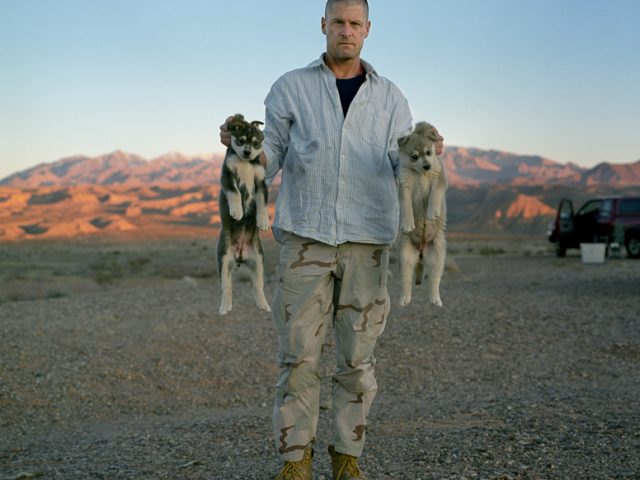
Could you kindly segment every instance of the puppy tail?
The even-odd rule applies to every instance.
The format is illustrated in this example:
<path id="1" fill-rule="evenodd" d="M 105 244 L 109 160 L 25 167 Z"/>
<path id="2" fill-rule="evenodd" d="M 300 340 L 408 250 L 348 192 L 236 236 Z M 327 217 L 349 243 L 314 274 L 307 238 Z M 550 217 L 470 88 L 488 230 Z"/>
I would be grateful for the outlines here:
<path id="1" fill-rule="evenodd" d="M 420 256 L 417 263 L 415 267 L 415 284 L 419 286 L 422 282 L 424 277 L 424 260 L 422 255 L 420 255 Z"/>

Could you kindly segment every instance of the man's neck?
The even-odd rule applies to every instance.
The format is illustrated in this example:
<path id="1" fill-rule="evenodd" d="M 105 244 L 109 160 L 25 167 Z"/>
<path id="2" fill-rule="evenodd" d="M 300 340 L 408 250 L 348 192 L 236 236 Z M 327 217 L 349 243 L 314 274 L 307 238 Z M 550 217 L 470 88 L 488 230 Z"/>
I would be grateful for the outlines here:
<path id="1" fill-rule="evenodd" d="M 343 79 L 352 78 L 364 73 L 364 71 L 359 57 L 342 62 L 337 61 L 325 53 L 324 59 L 327 66 L 333 72 L 337 79 Z"/>

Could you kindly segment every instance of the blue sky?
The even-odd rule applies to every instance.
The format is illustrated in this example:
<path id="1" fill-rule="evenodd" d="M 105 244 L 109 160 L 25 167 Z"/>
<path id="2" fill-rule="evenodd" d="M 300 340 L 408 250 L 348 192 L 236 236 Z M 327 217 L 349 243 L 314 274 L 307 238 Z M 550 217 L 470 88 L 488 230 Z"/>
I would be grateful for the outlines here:
<path id="1" fill-rule="evenodd" d="M 188 154 L 223 150 L 218 140 L 218 125 L 230 114 L 241 112 L 251 119 L 264 119 L 263 100 L 273 82 L 285 71 L 308 64 L 322 53 L 326 41 L 319 28 L 325 0 L 0 0 L 0 178 L 38 164 L 77 154 L 98 155 L 119 149 L 151 158 L 173 150 Z M 520 154 L 538 154 L 554 160 L 592 166 L 602 161 L 625 163 L 640 160 L 640 0 L 370 0 L 372 28 L 362 56 L 400 87 L 409 100 L 415 120 L 429 120 L 440 129 L 449 145 L 505 150 Z"/>

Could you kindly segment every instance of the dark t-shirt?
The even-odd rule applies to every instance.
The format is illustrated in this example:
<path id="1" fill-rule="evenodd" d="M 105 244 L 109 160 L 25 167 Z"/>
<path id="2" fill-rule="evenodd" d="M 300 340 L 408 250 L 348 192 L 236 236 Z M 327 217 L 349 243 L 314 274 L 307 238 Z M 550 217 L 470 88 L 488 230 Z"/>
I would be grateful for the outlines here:
<path id="1" fill-rule="evenodd" d="M 364 73 L 355 77 L 347 79 L 336 79 L 336 82 L 340 97 L 343 113 L 345 118 L 349 107 L 358 90 L 365 80 L 366 74 Z"/>

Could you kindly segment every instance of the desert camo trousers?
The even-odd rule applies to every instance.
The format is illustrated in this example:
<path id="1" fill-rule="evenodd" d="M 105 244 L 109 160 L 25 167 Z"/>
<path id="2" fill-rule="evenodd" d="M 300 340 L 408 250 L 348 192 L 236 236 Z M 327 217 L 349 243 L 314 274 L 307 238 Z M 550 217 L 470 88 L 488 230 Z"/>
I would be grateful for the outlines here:
<path id="1" fill-rule="evenodd" d="M 273 420 L 276 447 L 284 461 L 300 461 L 305 448 L 314 443 L 319 416 L 320 388 L 319 359 L 327 328 L 333 323 L 336 346 L 336 367 L 332 384 L 332 402 L 333 444 L 338 452 L 360 457 L 364 446 L 367 415 L 377 390 L 377 384 L 374 375 L 375 360 L 374 349 L 377 339 L 384 330 L 390 307 L 387 285 L 389 246 L 352 243 L 332 246 L 286 233 L 283 238 L 274 299 L 272 307 L 274 324 L 278 335 L 278 354 L 279 374 L 276 386 Z"/>

